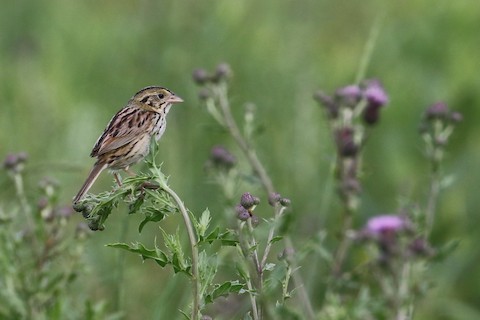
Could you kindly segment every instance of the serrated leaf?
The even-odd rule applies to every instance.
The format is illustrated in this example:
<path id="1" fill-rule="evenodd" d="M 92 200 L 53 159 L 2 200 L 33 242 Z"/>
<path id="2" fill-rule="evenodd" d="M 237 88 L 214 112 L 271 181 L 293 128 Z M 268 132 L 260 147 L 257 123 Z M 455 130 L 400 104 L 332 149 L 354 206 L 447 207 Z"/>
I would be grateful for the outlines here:
<path id="1" fill-rule="evenodd" d="M 163 212 L 152 207 L 148 207 L 145 211 L 145 217 L 143 221 L 139 224 L 139 233 L 141 233 L 145 225 L 149 222 L 158 222 L 164 219 L 165 218 L 165 214 Z"/>
<path id="2" fill-rule="evenodd" d="M 238 281 L 228 281 L 221 284 L 216 284 L 214 290 L 204 298 L 206 303 L 211 303 L 216 299 L 220 297 L 225 296 L 225 297 L 232 293 L 238 293 L 243 289 L 244 285 L 239 283 Z"/>
<path id="3" fill-rule="evenodd" d="M 219 236 L 219 227 L 217 227 L 205 237 L 202 239 L 204 242 L 208 242 L 210 244 L 215 240 L 217 240 Z"/>
<path id="4" fill-rule="evenodd" d="M 144 197 L 137 197 L 135 201 L 129 205 L 129 210 L 128 214 L 133 214 L 139 211 L 144 202 Z"/>
<path id="5" fill-rule="evenodd" d="M 199 237 L 203 238 L 205 234 L 207 229 L 208 229 L 211 219 L 210 213 L 208 209 L 208 208 L 204 210 L 198 222 L 197 229 L 197 230 Z"/>
<path id="6" fill-rule="evenodd" d="M 114 243 L 112 244 L 107 244 L 108 247 L 116 248 L 139 254 L 140 254 L 143 260 L 151 259 L 158 263 L 160 266 L 165 267 L 169 262 L 168 258 L 165 253 L 158 249 L 154 250 L 148 249 L 141 243 L 132 244 L 131 246 L 125 243 Z"/>

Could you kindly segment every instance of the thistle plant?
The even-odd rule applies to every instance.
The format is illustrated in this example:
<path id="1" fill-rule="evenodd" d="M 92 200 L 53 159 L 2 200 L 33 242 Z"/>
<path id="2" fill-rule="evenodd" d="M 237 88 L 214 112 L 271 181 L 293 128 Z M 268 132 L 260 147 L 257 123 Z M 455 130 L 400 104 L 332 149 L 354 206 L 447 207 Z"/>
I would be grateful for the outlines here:
<path id="1" fill-rule="evenodd" d="M 124 243 L 113 243 L 108 246 L 140 255 L 143 260 L 152 260 L 162 268 L 170 266 L 175 273 L 183 274 L 191 280 L 192 286 L 191 312 L 180 311 L 188 319 L 200 319 L 204 315 L 204 309 L 218 298 L 233 293 L 245 293 L 245 285 L 237 280 L 230 280 L 219 283 L 214 283 L 218 265 L 218 260 L 213 243 L 228 247 L 237 245 L 237 240 L 230 230 L 220 231 L 219 227 L 212 229 L 210 225 L 211 221 L 210 213 L 207 208 L 198 218 L 186 208 L 182 200 L 168 185 L 168 180 L 154 160 L 159 149 L 154 141 L 150 149 L 150 154 L 146 161 L 148 171 L 125 179 L 120 187 L 109 192 L 105 192 L 97 195 L 87 195 L 84 200 L 75 206 L 76 211 L 82 212 L 92 230 L 104 230 L 107 219 L 114 209 L 122 203 L 126 204 L 128 208 L 128 214 L 142 214 L 144 218 L 137 230 L 141 232 L 147 223 L 158 223 L 172 214 L 180 213 L 184 223 L 189 245 L 189 252 L 184 252 L 180 232 L 170 233 L 159 227 L 166 250 L 162 250 L 155 242 L 152 249 L 140 242 L 130 244 Z"/>
<path id="2" fill-rule="evenodd" d="M 54 179 L 46 178 L 39 181 L 38 186 L 25 182 L 25 178 L 28 158 L 26 153 L 11 153 L 5 158 L 0 175 L 3 186 L 1 195 L 2 203 L 0 207 L 0 301 L 0 319 L 75 319 L 79 318 L 92 319 L 99 317 L 107 318 L 102 303 L 92 304 L 85 298 L 86 294 L 78 284 L 77 278 L 86 273 L 82 259 L 84 252 L 84 241 L 89 235 L 89 229 L 83 224 L 73 225 L 71 218 L 73 212 L 70 207 L 62 204 L 59 198 L 59 185 Z"/>
<path id="3" fill-rule="evenodd" d="M 380 111 L 388 101 L 388 97 L 379 80 L 364 80 L 360 85 L 353 84 L 337 89 L 334 95 L 330 96 L 321 91 L 316 92 L 314 97 L 325 109 L 326 114 L 335 146 L 336 154 L 335 176 L 337 184 L 337 191 L 343 207 L 341 238 L 340 243 L 336 252 L 332 268 L 334 274 L 339 275 L 351 241 L 349 234 L 351 230 L 354 216 L 359 206 L 359 196 L 361 192 L 361 184 L 360 180 L 362 161 L 362 154 L 370 129 L 380 120 Z"/>
<path id="4" fill-rule="evenodd" d="M 251 105 L 246 105 L 245 110 L 243 127 L 241 128 L 232 114 L 228 91 L 229 81 L 232 75 L 232 71 L 229 65 L 223 63 L 218 65 L 214 72 L 210 73 L 204 69 L 198 69 L 193 72 L 193 79 L 200 87 L 199 96 L 211 116 L 233 139 L 241 151 L 253 173 L 252 180 L 257 182 L 256 185 L 262 187 L 269 198 L 269 202 L 273 208 L 273 217 L 267 221 L 269 225 L 263 253 L 259 253 L 259 244 L 255 230 L 258 219 L 253 212 L 257 205 L 256 197 L 252 197 L 249 193 L 243 193 L 240 204 L 236 206 L 236 211 L 239 222 L 238 230 L 240 239 L 239 244 L 243 258 L 250 260 L 253 265 L 253 272 L 249 273 L 245 268 L 240 274 L 247 284 L 249 291 L 255 290 L 255 295 L 250 294 L 253 319 L 271 318 L 278 310 L 272 310 L 271 305 L 268 301 L 270 294 L 265 292 L 265 272 L 279 266 L 268 262 L 270 251 L 273 243 L 282 240 L 289 257 L 284 259 L 286 266 L 282 282 L 282 303 L 277 302 L 277 306 L 284 306 L 283 302 L 292 296 L 288 289 L 291 277 L 298 293 L 296 297 L 302 306 L 304 317 L 308 319 L 314 319 L 314 312 L 307 293 L 297 267 L 296 256 L 292 241 L 285 230 L 288 229 L 288 219 L 283 219 L 285 210 L 290 204 L 290 200 L 282 197 L 278 194 L 266 169 L 260 160 L 253 145 L 254 119 L 255 114 Z M 232 189 L 236 181 L 241 180 L 239 172 L 233 170 L 221 171 L 218 181 L 223 189 L 227 198 L 231 197 Z M 217 147 L 213 149 L 210 163 L 230 164 L 235 157 Z M 283 232 L 277 236 L 279 225 L 282 225 Z M 252 282 L 252 274 L 256 274 L 256 280 Z"/>
<path id="5" fill-rule="evenodd" d="M 432 229 L 436 211 L 436 206 L 441 188 L 446 185 L 446 180 L 443 179 L 443 174 L 441 168 L 445 153 L 445 149 L 452 133 L 456 125 L 462 121 L 463 117 L 459 112 L 451 111 L 446 104 L 442 102 L 438 102 L 428 107 L 424 113 L 420 126 L 420 133 L 425 143 L 426 151 L 426 155 L 430 163 L 430 185 L 428 198 L 425 213 L 425 232 L 428 237 Z"/>

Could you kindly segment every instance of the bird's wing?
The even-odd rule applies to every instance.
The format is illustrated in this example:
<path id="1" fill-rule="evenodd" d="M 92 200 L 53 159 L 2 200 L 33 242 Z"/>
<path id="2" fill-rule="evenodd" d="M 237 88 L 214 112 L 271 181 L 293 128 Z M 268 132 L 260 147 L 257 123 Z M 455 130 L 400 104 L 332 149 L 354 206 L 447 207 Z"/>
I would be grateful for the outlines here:
<path id="1" fill-rule="evenodd" d="M 145 131 L 144 113 L 149 111 L 141 110 L 127 106 L 119 111 L 110 121 L 103 133 L 97 141 L 91 153 L 91 157 L 96 157 L 98 156 L 119 148 L 127 144 L 139 136 L 143 135 Z"/>

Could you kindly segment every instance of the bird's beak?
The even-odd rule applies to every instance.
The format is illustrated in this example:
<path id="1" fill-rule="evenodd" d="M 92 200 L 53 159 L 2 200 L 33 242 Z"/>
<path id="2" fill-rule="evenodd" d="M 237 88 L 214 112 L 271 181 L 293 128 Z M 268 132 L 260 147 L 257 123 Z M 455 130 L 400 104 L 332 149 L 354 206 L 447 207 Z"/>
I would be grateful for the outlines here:
<path id="1" fill-rule="evenodd" d="M 168 97 L 168 101 L 171 103 L 180 103 L 184 101 L 183 99 L 175 95 L 172 95 L 169 99 Z"/>

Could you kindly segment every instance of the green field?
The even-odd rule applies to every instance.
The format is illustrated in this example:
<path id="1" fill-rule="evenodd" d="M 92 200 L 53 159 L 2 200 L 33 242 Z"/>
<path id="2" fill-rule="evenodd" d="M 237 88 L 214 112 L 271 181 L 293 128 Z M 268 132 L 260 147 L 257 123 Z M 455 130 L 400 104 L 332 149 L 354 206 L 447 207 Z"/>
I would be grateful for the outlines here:
<path id="1" fill-rule="evenodd" d="M 172 187 L 197 217 L 208 206 L 214 227 L 231 228 L 236 224 L 232 205 L 246 190 L 260 197 L 259 217 L 270 218 L 267 196 L 260 186 L 243 182 L 228 200 L 204 168 L 213 145 L 224 145 L 237 157 L 241 171 L 251 173 L 244 155 L 229 135 L 215 123 L 198 96 L 192 73 L 197 67 L 213 71 L 219 63 L 228 62 L 234 73 L 228 84 L 233 116 L 242 124 L 245 105 L 255 105 L 255 129 L 253 144 L 277 191 L 291 199 L 289 234 L 298 250 L 306 253 L 298 264 L 314 309 L 320 320 L 330 302 L 324 293 L 331 284 L 322 254 L 308 248 L 326 233 L 325 246 L 334 251 L 341 222 L 341 204 L 336 195 L 332 167 L 335 151 L 324 112 L 312 96 L 319 89 L 329 92 L 355 82 L 363 61 L 367 62 L 363 77 L 380 79 L 390 99 L 365 146 L 361 173 L 362 189 L 360 207 L 354 217 L 353 228 L 360 230 L 370 216 L 425 206 L 430 170 L 418 128 L 425 108 L 440 100 L 463 115 L 448 144 L 443 167 L 445 187 L 441 192 L 430 244 L 439 251 L 455 241 L 457 248 L 427 265 L 422 284 L 426 289 L 415 301 L 415 319 L 480 319 L 480 275 L 476 208 L 480 203 L 476 192 L 480 179 L 479 128 L 474 127 L 480 116 L 480 57 L 480 11 L 475 0 L 349 1 L 345 0 L 209 1 L 98 1 L 22 0 L 2 2 L 0 13 L 0 156 L 3 160 L 9 153 L 25 152 L 29 155 L 24 171 L 27 200 L 35 206 L 38 196 L 37 183 L 46 176 L 58 181 L 57 204 L 68 206 L 94 163 L 88 153 L 112 116 L 140 89 L 153 84 L 168 87 L 185 100 L 169 112 L 168 129 L 160 142 L 158 160 Z M 188 311 L 192 291 L 188 279 L 150 261 L 141 262 L 140 257 L 104 246 L 109 243 L 141 241 L 150 247 L 163 242 L 159 226 L 186 239 L 180 215 L 172 215 L 158 224 L 148 224 L 140 235 L 137 231 L 142 215 L 128 215 L 122 205 L 110 215 L 104 231 L 91 234 L 81 246 L 81 270 L 60 296 L 72 319 L 83 319 L 84 299 L 103 304 L 104 316 L 116 314 L 123 319 L 182 319 L 179 309 Z M 249 303 L 235 309 L 233 301 L 222 299 L 206 309 L 216 319 L 243 319 Z M 13 214 L 15 192 L 4 170 L 0 175 L 0 214 Z M 104 172 L 91 191 L 95 193 L 112 190 L 112 176 Z M 8 314 L 2 302 L 12 292 L 7 280 L 0 278 L 0 316 Z M 348 260 L 352 267 L 362 263 L 365 254 L 357 253 Z M 72 229 L 84 219 L 78 213 L 63 228 Z M 272 248 L 271 261 L 284 249 L 281 241 Z M 326 319 L 351 319 L 339 313 Z M 228 279 L 232 274 L 226 271 L 218 277 Z M 46 315 L 40 306 L 37 315 Z M 142 171 L 142 164 L 132 170 Z M 365 55 L 368 45 L 373 50 Z"/>

